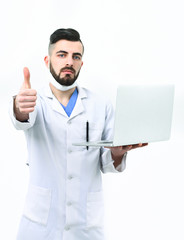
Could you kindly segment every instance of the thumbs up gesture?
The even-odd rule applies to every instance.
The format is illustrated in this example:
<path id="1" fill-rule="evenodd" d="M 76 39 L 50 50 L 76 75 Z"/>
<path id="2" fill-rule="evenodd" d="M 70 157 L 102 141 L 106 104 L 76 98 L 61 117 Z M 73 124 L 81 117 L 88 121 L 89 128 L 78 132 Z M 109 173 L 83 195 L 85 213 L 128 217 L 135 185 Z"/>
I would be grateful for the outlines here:
<path id="1" fill-rule="evenodd" d="M 14 112 L 16 116 L 16 119 L 22 122 L 28 120 L 29 118 L 29 113 L 33 112 L 36 105 L 37 94 L 36 90 L 32 89 L 31 90 L 30 75 L 29 69 L 25 67 L 23 70 L 24 78 L 23 84 L 22 85 L 20 91 L 16 97 L 14 103 Z"/>

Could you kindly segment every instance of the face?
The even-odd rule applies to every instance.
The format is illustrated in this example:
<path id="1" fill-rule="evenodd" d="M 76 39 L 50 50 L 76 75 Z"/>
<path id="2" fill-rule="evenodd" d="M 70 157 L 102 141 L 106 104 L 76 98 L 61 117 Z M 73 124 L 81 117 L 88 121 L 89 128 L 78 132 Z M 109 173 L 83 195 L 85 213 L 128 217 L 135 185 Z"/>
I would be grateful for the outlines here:
<path id="1" fill-rule="evenodd" d="M 73 84 L 76 80 L 79 74 L 81 68 L 83 64 L 82 59 L 83 48 L 81 43 L 78 41 L 79 42 L 74 42 L 65 40 L 61 40 L 57 42 L 56 42 L 51 50 L 50 55 L 45 57 L 45 62 L 55 80 L 62 85 L 67 86 L 69 86 Z"/>

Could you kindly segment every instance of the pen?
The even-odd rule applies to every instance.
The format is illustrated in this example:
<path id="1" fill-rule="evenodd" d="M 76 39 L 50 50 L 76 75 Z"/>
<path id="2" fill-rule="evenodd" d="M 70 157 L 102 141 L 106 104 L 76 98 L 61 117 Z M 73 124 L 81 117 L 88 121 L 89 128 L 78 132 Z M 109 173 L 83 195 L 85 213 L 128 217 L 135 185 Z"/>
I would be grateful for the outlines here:
<path id="1" fill-rule="evenodd" d="M 90 141 L 89 140 L 89 122 L 87 120 L 86 125 L 86 142 Z M 89 147 L 87 145 L 86 147 L 87 151 Z"/>

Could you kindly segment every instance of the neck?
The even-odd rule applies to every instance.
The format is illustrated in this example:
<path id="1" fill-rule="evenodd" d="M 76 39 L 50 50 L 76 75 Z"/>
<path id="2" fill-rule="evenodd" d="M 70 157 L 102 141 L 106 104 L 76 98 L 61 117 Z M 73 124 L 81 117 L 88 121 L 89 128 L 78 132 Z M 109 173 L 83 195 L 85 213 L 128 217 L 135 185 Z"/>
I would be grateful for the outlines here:
<path id="1" fill-rule="evenodd" d="M 59 102 L 65 106 L 67 106 L 68 103 L 70 98 L 72 95 L 76 88 L 76 87 L 70 89 L 66 91 L 63 91 L 59 90 L 55 87 L 54 87 L 52 83 L 49 84 L 52 92 Z"/>

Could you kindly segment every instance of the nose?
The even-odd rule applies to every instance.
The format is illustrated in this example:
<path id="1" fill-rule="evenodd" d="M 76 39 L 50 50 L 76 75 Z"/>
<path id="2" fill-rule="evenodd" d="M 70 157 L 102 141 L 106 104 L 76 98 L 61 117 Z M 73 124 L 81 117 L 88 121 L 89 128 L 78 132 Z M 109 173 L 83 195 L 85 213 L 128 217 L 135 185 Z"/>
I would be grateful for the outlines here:
<path id="1" fill-rule="evenodd" d="M 73 57 L 72 56 L 68 56 L 66 60 L 66 65 L 69 66 L 73 66 Z"/>

